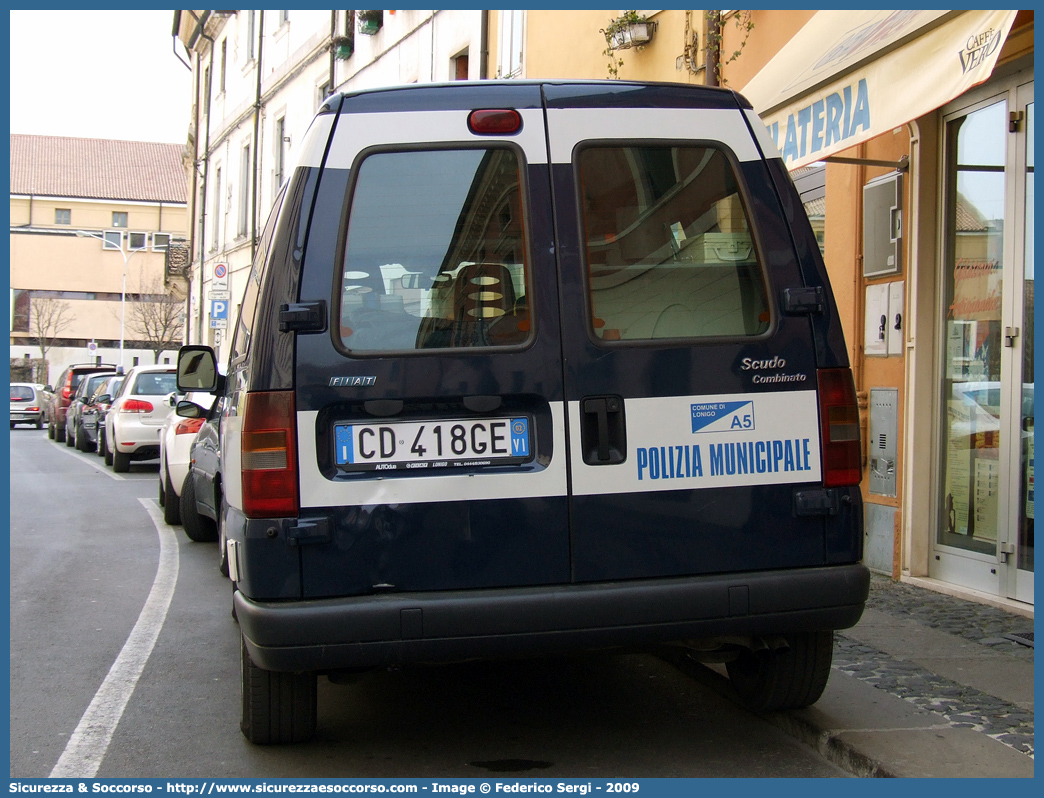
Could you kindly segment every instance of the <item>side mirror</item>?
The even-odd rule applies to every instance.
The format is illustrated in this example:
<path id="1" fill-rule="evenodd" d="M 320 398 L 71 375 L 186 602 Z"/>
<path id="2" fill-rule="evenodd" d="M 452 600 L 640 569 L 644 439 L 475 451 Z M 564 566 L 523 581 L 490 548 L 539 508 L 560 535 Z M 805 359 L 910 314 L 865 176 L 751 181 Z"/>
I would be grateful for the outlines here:
<path id="1" fill-rule="evenodd" d="M 202 418 L 206 416 L 206 411 L 200 406 L 188 400 L 177 401 L 175 408 L 175 412 L 177 416 L 191 419 Z"/>
<path id="2" fill-rule="evenodd" d="M 44 390 L 49 393 L 53 393 L 54 390 L 53 387 L 49 384 L 45 386 Z"/>
<path id="3" fill-rule="evenodd" d="M 180 393 L 197 392 L 216 393 L 219 387 L 219 376 L 215 352 L 211 347 L 195 345 L 182 346 L 178 353 L 177 368 L 177 388 Z"/>
<path id="4" fill-rule="evenodd" d="M 111 404 L 112 398 L 109 394 L 102 394 L 93 398 L 92 404 Z"/>

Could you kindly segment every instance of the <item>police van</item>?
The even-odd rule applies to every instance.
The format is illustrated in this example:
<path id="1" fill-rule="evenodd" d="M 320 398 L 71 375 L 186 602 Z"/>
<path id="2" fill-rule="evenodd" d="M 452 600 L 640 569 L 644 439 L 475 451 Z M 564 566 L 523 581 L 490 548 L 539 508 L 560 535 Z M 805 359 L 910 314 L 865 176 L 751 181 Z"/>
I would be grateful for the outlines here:
<path id="1" fill-rule="evenodd" d="M 807 706 L 820 696 L 829 674 L 833 631 L 856 624 L 868 593 L 869 573 L 862 563 L 861 453 L 857 402 L 841 327 L 821 255 L 793 184 L 763 124 L 742 96 L 728 89 L 628 82 L 499 81 L 399 87 L 331 96 L 315 116 L 261 238 L 233 335 L 226 376 L 220 376 L 212 349 L 187 345 L 179 355 L 179 389 L 220 394 L 220 535 L 243 639 L 243 732 L 255 744 L 305 741 L 316 727 L 316 680 L 389 666 L 673 643 L 726 666 L 740 698 L 760 711 Z"/>

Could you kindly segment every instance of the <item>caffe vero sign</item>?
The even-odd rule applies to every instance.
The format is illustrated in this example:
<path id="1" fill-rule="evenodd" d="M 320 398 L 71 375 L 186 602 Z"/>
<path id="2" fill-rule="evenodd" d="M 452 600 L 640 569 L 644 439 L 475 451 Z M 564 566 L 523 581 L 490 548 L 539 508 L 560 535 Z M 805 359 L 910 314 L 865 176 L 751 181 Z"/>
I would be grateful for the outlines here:
<path id="1" fill-rule="evenodd" d="M 819 11 L 741 91 L 765 121 L 770 135 L 787 167 L 793 169 L 840 152 L 933 111 L 989 77 L 1015 17 L 1015 11 L 844 11 Z"/>

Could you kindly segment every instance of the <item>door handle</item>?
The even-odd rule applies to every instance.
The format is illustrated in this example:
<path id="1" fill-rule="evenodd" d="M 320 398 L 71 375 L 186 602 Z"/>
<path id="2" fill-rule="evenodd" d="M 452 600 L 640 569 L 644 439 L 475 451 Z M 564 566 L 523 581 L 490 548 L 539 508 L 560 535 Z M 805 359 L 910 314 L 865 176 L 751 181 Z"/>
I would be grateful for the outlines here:
<path id="1" fill-rule="evenodd" d="M 585 397 L 581 402 L 581 445 L 584 462 L 589 465 L 605 465 L 622 463 L 626 458 L 626 430 L 623 398 L 618 396 Z"/>

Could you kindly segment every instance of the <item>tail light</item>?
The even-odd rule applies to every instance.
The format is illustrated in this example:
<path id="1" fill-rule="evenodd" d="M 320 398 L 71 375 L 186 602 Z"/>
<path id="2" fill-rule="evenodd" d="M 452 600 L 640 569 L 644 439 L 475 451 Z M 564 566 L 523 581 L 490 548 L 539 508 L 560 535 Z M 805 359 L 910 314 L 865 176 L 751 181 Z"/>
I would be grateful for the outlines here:
<path id="1" fill-rule="evenodd" d="M 128 399 L 119 407 L 118 412 L 131 413 L 152 413 L 154 409 L 153 405 L 147 401 L 135 399 Z"/>
<path id="2" fill-rule="evenodd" d="M 26 408 L 27 413 L 28 412 L 37 412 L 41 409 L 37 406 L 30 406 Z"/>
<path id="3" fill-rule="evenodd" d="M 292 517 L 298 515 L 298 509 L 294 395 L 289 391 L 248 393 L 246 399 L 241 442 L 243 509 L 246 517 Z"/>
<path id="4" fill-rule="evenodd" d="M 73 392 L 71 374 L 67 379 L 66 383 L 62 389 L 62 397 L 65 399 L 70 399 Z"/>
<path id="5" fill-rule="evenodd" d="M 196 418 L 192 419 L 185 419 L 181 420 L 175 424 L 174 431 L 175 435 L 192 434 L 197 434 L 204 422 L 204 418 Z"/>
<path id="6" fill-rule="evenodd" d="M 857 486 L 861 478 L 861 455 L 859 411 L 851 369 L 823 369 L 818 371 L 823 477 L 824 484 L 829 487 Z"/>

